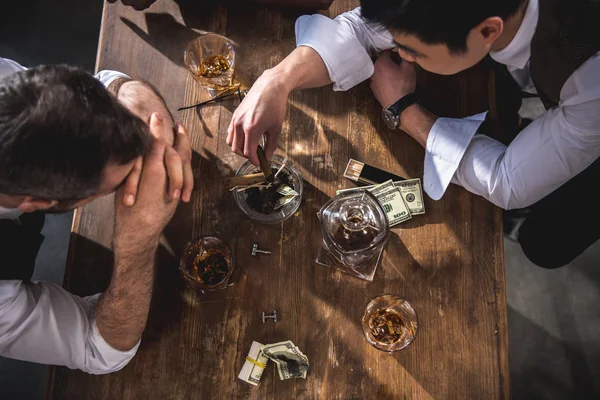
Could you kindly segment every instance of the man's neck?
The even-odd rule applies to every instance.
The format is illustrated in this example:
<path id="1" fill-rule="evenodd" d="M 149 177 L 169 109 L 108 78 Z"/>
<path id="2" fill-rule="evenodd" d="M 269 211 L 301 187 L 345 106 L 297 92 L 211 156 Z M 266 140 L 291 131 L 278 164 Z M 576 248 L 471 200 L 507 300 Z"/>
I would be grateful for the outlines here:
<path id="1" fill-rule="evenodd" d="M 499 51 L 503 49 L 509 45 L 512 41 L 516 35 L 524 19 L 529 1 L 530 0 L 526 0 L 520 7 L 516 14 L 511 17 L 505 21 L 504 25 L 504 29 L 501 35 L 494 42 L 491 47 L 491 51 Z"/>

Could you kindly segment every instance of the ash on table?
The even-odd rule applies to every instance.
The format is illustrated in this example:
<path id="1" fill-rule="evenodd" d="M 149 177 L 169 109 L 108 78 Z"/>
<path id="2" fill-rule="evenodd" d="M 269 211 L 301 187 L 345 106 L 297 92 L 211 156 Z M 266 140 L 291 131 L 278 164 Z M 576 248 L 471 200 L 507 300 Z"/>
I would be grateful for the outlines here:
<path id="1" fill-rule="evenodd" d="M 295 181 L 293 177 L 283 169 L 276 178 L 274 183 L 268 187 L 256 187 L 250 188 L 245 191 L 246 196 L 245 200 L 250 208 L 258 212 L 268 215 L 272 213 L 283 206 L 282 203 L 290 196 L 285 194 L 286 187 L 295 190 Z M 272 168 L 274 174 L 278 171 L 274 168 Z M 260 169 L 254 172 L 260 172 Z"/>

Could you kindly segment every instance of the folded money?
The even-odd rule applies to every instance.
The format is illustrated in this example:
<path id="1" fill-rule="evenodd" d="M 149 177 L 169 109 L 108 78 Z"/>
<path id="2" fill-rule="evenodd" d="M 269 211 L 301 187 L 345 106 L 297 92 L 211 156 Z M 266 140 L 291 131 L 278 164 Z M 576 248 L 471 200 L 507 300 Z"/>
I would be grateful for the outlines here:
<path id="1" fill-rule="evenodd" d="M 291 196 L 289 195 L 297 196 L 300 194 L 297 192 L 292 188 L 291 187 L 284 184 L 281 184 L 277 189 L 277 193 L 281 194 L 283 196 Z"/>
<path id="2" fill-rule="evenodd" d="M 395 182 L 394 181 L 394 185 L 399 188 L 402 195 L 407 204 L 412 215 L 416 215 L 425 214 L 424 198 L 422 190 L 421 180 L 418 178 L 403 181 Z"/>
<path id="3" fill-rule="evenodd" d="M 401 194 L 399 189 L 394 187 L 390 190 L 381 193 L 376 196 L 377 199 L 381 205 L 385 212 L 389 222 L 389 226 L 392 227 L 396 225 L 412 218 L 411 214 Z"/>
<path id="4" fill-rule="evenodd" d="M 391 180 L 390 180 L 379 185 L 376 185 L 367 190 L 371 192 L 377 199 L 386 213 L 390 227 L 394 226 L 411 218 L 412 217 L 407 205 L 399 190 Z"/>
<path id="5" fill-rule="evenodd" d="M 265 356 L 263 352 L 264 346 L 260 343 L 253 341 L 249 352 L 241 371 L 238 376 L 238 378 L 248 383 L 257 386 L 262 376 L 264 370 L 269 360 Z"/>
<path id="6" fill-rule="evenodd" d="M 281 208 L 290 202 L 300 194 L 290 187 L 286 185 L 282 184 L 277 189 L 277 193 L 281 194 L 283 197 L 279 198 L 276 203 L 274 207 L 275 210 Z"/>
<path id="7" fill-rule="evenodd" d="M 422 189 L 421 178 L 415 178 L 415 179 L 393 182 L 394 186 L 398 188 L 410 211 L 411 215 L 416 215 L 425 214 L 424 200 Z M 357 187 L 353 188 L 337 190 L 336 195 L 361 190 L 372 190 L 377 187 L 382 185 L 372 185 L 370 186 Z M 389 188 L 389 181 L 384 184 L 387 184 L 385 188 Z"/>
<path id="8" fill-rule="evenodd" d="M 280 379 L 283 380 L 293 378 L 304 378 L 305 380 L 309 366 L 309 359 L 290 341 L 276 343 L 265 345 L 262 350 L 264 356 L 276 363 Z"/>

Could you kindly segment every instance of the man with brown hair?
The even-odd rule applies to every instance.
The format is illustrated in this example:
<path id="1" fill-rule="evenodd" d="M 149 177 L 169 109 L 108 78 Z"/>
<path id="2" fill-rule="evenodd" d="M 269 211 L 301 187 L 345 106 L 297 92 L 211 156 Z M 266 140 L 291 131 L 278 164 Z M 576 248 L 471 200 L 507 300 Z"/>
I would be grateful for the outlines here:
<path id="1" fill-rule="evenodd" d="M 0 59 L 0 221 L 0 254 L 4 260 L 0 264 L 0 355 L 23 360 L 67 366 L 98 374 L 120 370 L 135 355 L 147 320 L 154 279 L 154 260 L 160 234 L 173 215 L 180 199 L 189 201 L 193 184 L 190 165 L 191 151 L 188 134 L 180 124 L 175 125 L 162 99 L 152 87 L 113 71 L 101 71 L 96 78 L 77 68 L 62 66 L 45 66 L 27 69 L 10 60 Z M 22 262 L 23 257 L 36 251 L 20 251 L 32 235 L 28 228 L 27 212 L 57 212 L 72 209 L 115 191 L 114 267 L 110 285 L 104 293 L 82 298 L 69 293 L 59 286 L 46 282 L 29 282 L 31 268 Z"/>

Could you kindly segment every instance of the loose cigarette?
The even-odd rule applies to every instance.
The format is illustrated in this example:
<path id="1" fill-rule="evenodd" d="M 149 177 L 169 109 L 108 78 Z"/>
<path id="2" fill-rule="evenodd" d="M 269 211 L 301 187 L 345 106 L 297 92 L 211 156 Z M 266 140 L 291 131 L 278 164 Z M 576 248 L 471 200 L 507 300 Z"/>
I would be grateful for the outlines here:
<path id="1" fill-rule="evenodd" d="M 229 190 L 238 186 L 252 185 L 266 181 L 264 174 L 262 172 L 259 173 L 241 176 L 237 176 L 225 179 L 224 184 Z"/>

